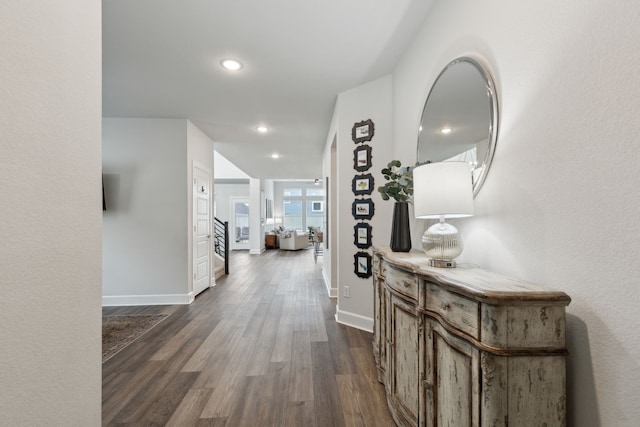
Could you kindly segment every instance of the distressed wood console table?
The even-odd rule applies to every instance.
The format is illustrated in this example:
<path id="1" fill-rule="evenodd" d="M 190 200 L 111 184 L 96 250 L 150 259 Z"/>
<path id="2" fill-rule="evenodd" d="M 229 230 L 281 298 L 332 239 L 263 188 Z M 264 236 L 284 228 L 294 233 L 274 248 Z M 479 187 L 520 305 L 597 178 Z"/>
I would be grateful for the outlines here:
<path id="1" fill-rule="evenodd" d="M 375 247 L 373 261 L 374 310 L 375 317 L 373 350 L 380 382 L 385 384 L 388 404 L 396 423 L 401 426 L 564 426 L 566 410 L 566 379 L 565 308 L 570 302 L 570 297 L 564 293 L 503 276 L 478 268 L 464 265 L 451 269 L 429 267 L 424 252 L 412 251 L 407 253 L 393 252 L 388 248 Z"/>

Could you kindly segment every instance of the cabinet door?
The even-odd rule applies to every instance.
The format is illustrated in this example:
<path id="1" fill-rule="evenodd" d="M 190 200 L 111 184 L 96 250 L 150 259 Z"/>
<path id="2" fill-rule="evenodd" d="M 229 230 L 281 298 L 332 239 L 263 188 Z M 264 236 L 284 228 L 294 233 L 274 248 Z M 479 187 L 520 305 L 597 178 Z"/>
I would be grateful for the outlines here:
<path id="1" fill-rule="evenodd" d="M 417 313 L 415 306 L 408 304 L 391 293 L 388 303 L 388 328 L 387 332 L 389 343 L 387 356 L 389 369 L 387 376 L 388 381 L 387 390 L 391 403 L 393 412 L 399 425 L 418 425 L 420 402 L 421 367 L 419 355 L 421 351 L 422 333 L 422 316 Z"/>
<path id="2" fill-rule="evenodd" d="M 426 379 L 425 384 L 426 413 L 427 425 L 432 426 L 447 426 L 466 427 L 479 426 L 479 391 L 480 377 L 479 350 L 469 343 L 449 333 L 434 319 L 426 318 L 425 325 L 425 345 L 426 349 L 425 372 Z"/>
<path id="3" fill-rule="evenodd" d="M 373 340 L 373 352 L 376 365 L 378 372 L 378 381 L 382 383 L 386 382 L 386 377 L 385 373 L 386 367 L 386 344 L 387 340 L 386 329 L 387 324 L 386 319 L 386 305 L 384 281 L 374 274 L 373 284 L 374 288 L 374 315 L 375 319 L 374 323 Z"/>

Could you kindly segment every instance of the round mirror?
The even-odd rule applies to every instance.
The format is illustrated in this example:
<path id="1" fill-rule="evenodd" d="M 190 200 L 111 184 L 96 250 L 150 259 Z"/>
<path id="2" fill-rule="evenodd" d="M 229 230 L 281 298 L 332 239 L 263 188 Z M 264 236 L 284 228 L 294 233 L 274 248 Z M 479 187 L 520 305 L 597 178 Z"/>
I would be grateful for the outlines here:
<path id="1" fill-rule="evenodd" d="M 492 80 L 488 71 L 478 61 L 464 56 L 449 63 L 440 74 L 433 85 L 427 98 L 419 127 L 417 157 L 419 163 L 450 161 L 464 161 L 469 163 L 472 175 L 474 197 L 478 192 L 487 174 L 495 148 L 497 136 L 498 112 L 497 98 Z"/>

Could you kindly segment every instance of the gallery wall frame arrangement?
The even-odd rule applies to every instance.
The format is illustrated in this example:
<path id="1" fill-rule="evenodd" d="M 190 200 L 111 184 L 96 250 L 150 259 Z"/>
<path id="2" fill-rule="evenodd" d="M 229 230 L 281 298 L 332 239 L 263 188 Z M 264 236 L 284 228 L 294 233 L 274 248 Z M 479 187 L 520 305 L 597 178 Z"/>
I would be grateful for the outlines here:
<path id="1" fill-rule="evenodd" d="M 369 223 L 362 222 L 358 223 L 354 226 L 354 245 L 361 249 L 367 249 L 371 247 L 372 243 L 372 227 Z"/>
<path id="2" fill-rule="evenodd" d="M 368 119 L 363 121 L 355 123 L 352 128 L 352 139 L 355 144 L 370 141 L 372 140 L 374 133 L 374 124 L 371 119 Z"/>
<path id="3" fill-rule="evenodd" d="M 362 251 L 358 251 L 354 256 L 354 271 L 357 276 L 363 278 L 367 278 L 371 277 L 372 273 L 371 269 L 372 263 L 372 257 L 369 253 Z"/>
<path id="4" fill-rule="evenodd" d="M 352 128 L 352 139 L 355 144 L 360 144 L 353 151 L 354 170 L 359 173 L 352 178 L 352 191 L 355 197 L 352 207 L 352 214 L 355 220 L 360 221 L 354 225 L 354 245 L 359 249 L 369 249 L 372 245 L 372 226 L 365 220 L 371 220 L 375 210 L 375 204 L 371 198 L 359 196 L 369 196 L 373 193 L 374 185 L 374 176 L 370 173 L 364 173 L 372 167 L 372 146 L 363 143 L 372 141 L 375 131 L 375 126 L 371 119 L 355 122 Z M 361 278 L 371 277 L 371 255 L 364 251 L 359 251 L 354 256 L 354 273 Z"/>
<path id="5" fill-rule="evenodd" d="M 368 145 L 360 145 L 353 151 L 354 159 L 354 169 L 359 172 L 363 172 L 369 170 L 372 165 L 372 147 Z"/>
<path id="6" fill-rule="evenodd" d="M 352 213 L 353 217 L 357 220 L 369 220 L 374 216 L 375 206 L 372 199 L 356 199 L 352 204 Z"/>
<path id="7" fill-rule="evenodd" d="M 355 175 L 352 181 L 352 192 L 356 195 L 371 195 L 373 191 L 374 187 L 374 180 L 373 175 L 369 173 L 370 174 Z"/>

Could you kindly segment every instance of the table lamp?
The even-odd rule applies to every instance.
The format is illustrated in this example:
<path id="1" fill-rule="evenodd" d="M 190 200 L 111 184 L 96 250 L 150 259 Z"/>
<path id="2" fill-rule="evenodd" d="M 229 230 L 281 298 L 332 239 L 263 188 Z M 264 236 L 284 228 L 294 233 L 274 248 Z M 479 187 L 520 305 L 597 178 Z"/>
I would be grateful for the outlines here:
<path id="1" fill-rule="evenodd" d="M 429 227 L 422 236 L 422 247 L 429 259 L 429 265 L 436 267 L 456 267 L 455 258 L 463 251 L 463 242 L 460 234 L 456 227 L 444 221 L 448 218 L 457 218 L 473 216 L 473 197 L 471 172 L 469 164 L 465 162 L 442 162 L 425 164 L 417 167 L 413 170 L 414 188 L 414 210 L 416 218 L 439 219 L 439 222 Z"/>

